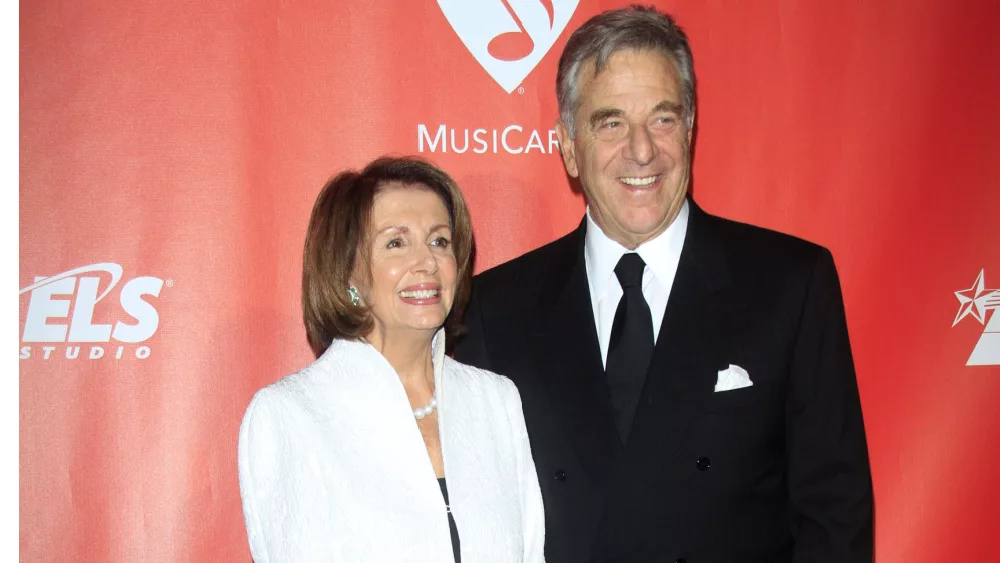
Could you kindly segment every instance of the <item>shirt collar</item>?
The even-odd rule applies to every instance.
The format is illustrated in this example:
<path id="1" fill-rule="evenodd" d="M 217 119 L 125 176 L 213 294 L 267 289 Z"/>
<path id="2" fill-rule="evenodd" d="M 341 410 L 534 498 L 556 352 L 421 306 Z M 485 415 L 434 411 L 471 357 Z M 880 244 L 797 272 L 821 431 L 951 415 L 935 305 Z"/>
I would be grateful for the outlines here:
<path id="1" fill-rule="evenodd" d="M 675 276 L 686 233 L 689 214 L 689 204 L 686 198 L 678 214 L 664 232 L 640 245 L 635 250 L 651 270 L 656 280 L 669 290 Z M 630 251 L 606 235 L 593 219 L 588 205 L 586 214 L 587 228 L 585 238 L 585 257 L 592 302 L 596 303 L 605 295 L 609 281 L 614 274 L 614 269 L 622 255 Z"/>

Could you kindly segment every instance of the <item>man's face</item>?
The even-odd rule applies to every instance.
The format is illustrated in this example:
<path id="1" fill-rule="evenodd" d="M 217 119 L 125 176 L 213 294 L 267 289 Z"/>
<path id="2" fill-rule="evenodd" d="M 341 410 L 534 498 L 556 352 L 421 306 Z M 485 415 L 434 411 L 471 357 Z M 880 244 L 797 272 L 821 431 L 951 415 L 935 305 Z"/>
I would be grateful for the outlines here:
<path id="1" fill-rule="evenodd" d="M 681 78 L 672 59 L 654 51 L 624 50 L 612 55 L 602 72 L 595 75 L 593 60 L 583 66 L 578 77 L 579 105 L 575 118 L 575 139 L 560 120 L 556 127 L 564 162 L 569 175 L 580 179 L 593 219 L 609 237 L 631 249 L 664 231 L 675 218 L 683 203 L 689 185 L 691 132 L 684 119 Z"/>

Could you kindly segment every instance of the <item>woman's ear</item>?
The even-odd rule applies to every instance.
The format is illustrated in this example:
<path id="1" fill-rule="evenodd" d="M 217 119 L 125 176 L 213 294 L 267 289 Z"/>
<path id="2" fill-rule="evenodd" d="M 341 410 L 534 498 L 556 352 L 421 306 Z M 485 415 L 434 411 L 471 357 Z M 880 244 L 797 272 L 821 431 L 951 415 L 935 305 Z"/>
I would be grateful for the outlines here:
<path id="1" fill-rule="evenodd" d="M 356 265 L 355 270 L 349 278 L 347 290 L 353 304 L 362 306 L 366 306 L 367 302 L 365 298 L 368 294 L 370 289 L 364 272 L 359 272 Z"/>

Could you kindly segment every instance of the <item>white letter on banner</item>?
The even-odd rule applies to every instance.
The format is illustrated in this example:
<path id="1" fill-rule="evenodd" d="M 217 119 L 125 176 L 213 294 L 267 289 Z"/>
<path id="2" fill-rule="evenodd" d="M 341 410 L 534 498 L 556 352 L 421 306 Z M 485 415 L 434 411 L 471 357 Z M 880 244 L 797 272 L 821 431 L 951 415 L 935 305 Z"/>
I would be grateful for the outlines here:
<path id="1" fill-rule="evenodd" d="M 464 144 L 461 150 L 459 150 L 455 141 L 455 129 L 451 129 L 451 145 L 453 152 L 459 154 L 463 154 L 468 150 L 469 144 L 469 131 L 466 127 L 464 130 Z"/>
<path id="2" fill-rule="evenodd" d="M 481 146 L 481 148 L 473 148 L 473 152 L 479 154 L 484 154 L 488 149 L 488 144 L 482 135 L 488 132 L 484 129 L 475 129 L 473 133 L 473 139 L 475 143 Z"/>
<path id="3" fill-rule="evenodd" d="M 122 342 L 135 343 L 141 342 L 151 337 L 157 329 L 159 320 L 157 311 L 152 305 L 142 299 L 142 295 L 158 296 L 164 282 L 158 278 L 148 277 L 138 277 L 130 281 L 122 288 L 120 297 L 122 308 L 130 315 L 138 321 L 136 324 L 127 324 L 120 321 L 116 324 L 113 335 L 115 339 Z"/>
<path id="4" fill-rule="evenodd" d="M 537 130 L 532 130 L 529 140 L 524 152 L 527 153 L 533 148 L 537 148 L 540 152 L 544 154 L 545 150 L 540 136 Z"/>
<path id="5" fill-rule="evenodd" d="M 510 125 L 504 129 L 501 138 L 501 142 L 504 148 L 508 153 L 513 154 L 519 154 L 525 150 L 521 147 L 519 147 L 515 150 L 508 145 L 507 141 L 507 137 L 508 133 L 512 130 L 516 130 L 520 132 L 524 130 L 518 125 Z"/>
<path id="6" fill-rule="evenodd" d="M 68 342 L 109 342 L 111 332 L 111 325 L 104 324 L 92 325 L 94 308 L 97 302 L 98 286 L 101 278 L 93 277 L 81 277 L 78 288 L 72 320 L 70 325 Z"/>
<path id="7" fill-rule="evenodd" d="M 41 286 L 32 290 L 26 315 L 25 325 L 22 342 L 62 342 L 66 341 L 67 325 L 50 325 L 45 322 L 47 318 L 64 318 L 68 316 L 71 301 L 62 299 L 52 299 L 52 295 L 72 295 L 75 287 L 76 277 L 68 277 Z M 36 277 L 35 282 L 41 281 L 45 277 Z"/>
<path id="8" fill-rule="evenodd" d="M 446 128 L 444 124 L 440 125 L 433 140 L 431 140 L 427 127 L 423 124 L 418 124 L 417 128 L 418 136 L 418 152 L 424 152 L 424 139 L 426 139 L 432 153 L 437 151 L 437 146 L 440 141 L 442 147 L 442 152 L 447 152 L 447 146 Z"/>

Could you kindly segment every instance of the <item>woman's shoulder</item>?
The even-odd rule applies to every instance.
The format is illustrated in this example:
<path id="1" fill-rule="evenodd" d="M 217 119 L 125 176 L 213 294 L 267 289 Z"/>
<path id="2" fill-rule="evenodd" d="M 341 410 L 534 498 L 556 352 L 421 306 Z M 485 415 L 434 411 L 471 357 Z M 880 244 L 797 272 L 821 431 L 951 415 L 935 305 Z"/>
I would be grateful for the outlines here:
<path id="1" fill-rule="evenodd" d="M 487 389 L 499 394 L 508 399 L 515 398 L 519 401 L 519 395 L 515 384 L 508 378 L 502 375 L 488 370 L 465 364 L 446 356 L 445 361 L 445 371 L 454 375 L 450 384 L 463 384 L 478 388 Z"/>
<path id="2" fill-rule="evenodd" d="M 279 417 L 285 418 L 294 417 L 296 412 L 308 411 L 321 395 L 322 388 L 333 379 L 328 377 L 329 367 L 318 359 L 297 372 L 287 375 L 260 389 L 255 393 L 249 404 L 244 418 Z"/>

